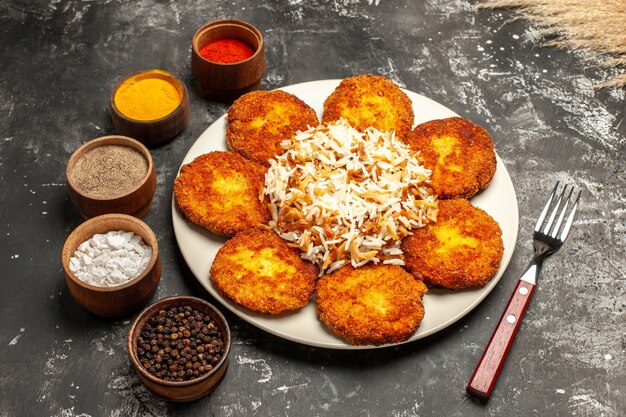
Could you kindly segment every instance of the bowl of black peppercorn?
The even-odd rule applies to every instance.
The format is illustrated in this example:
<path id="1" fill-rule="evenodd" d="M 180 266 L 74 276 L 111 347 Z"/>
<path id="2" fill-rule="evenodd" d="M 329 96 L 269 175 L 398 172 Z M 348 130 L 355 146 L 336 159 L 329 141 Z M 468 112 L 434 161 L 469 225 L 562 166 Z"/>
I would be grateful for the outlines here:
<path id="1" fill-rule="evenodd" d="M 194 401 L 210 393 L 224 377 L 229 364 L 228 358 L 231 340 L 229 327 L 224 317 L 216 307 L 204 300 L 189 296 L 175 296 L 160 300 L 142 311 L 131 325 L 128 335 L 128 351 L 130 360 L 140 379 L 150 390 L 168 400 L 178 402 Z"/>

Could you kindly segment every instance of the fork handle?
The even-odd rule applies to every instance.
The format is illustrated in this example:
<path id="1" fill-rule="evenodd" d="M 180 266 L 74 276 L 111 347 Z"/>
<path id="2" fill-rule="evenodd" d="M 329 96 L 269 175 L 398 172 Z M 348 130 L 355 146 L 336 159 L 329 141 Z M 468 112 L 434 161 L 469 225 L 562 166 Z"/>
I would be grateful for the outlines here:
<path id="1" fill-rule="evenodd" d="M 467 392 L 481 400 L 485 401 L 489 399 L 508 353 L 534 291 L 536 285 L 520 279 L 483 354 L 466 388 Z"/>

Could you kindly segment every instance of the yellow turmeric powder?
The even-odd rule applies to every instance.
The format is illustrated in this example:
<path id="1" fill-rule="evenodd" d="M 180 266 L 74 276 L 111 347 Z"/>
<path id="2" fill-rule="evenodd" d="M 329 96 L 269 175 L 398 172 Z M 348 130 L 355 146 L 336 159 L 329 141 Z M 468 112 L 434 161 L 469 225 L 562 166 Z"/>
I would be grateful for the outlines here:
<path id="1" fill-rule="evenodd" d="M 131 77 L 123 82 L 117 90 L 114 98 L 116 106 L 120 112 L 129 118 L 137 120 L 153 120 L 161 118 L 169 114 L 175 110 L 182 101 L 182 97 L 180 89 L 173 84 L 175 80 L 169 81 L 169 74 L 162 71 L 154 70 Z"/>

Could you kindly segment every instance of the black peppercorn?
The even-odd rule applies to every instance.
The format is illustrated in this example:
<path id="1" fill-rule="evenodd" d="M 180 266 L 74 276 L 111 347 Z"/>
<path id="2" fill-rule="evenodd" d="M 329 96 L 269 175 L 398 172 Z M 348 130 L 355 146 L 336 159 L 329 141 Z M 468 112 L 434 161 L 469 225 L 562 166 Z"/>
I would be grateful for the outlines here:
<path id="1" fill-rule="evenodd" d="M 202 376 L 211 370 L 220 360 L 224 351 L 221 331 L 212 318 L 208 315 L 204 315 L 190 306 L 183 306 L 160 310 L 153 316 L 148 319 L 137 340 L 137 354 L 144 369 L 159 378 L 169 381 L 180 381 L 189 380 Z"/>

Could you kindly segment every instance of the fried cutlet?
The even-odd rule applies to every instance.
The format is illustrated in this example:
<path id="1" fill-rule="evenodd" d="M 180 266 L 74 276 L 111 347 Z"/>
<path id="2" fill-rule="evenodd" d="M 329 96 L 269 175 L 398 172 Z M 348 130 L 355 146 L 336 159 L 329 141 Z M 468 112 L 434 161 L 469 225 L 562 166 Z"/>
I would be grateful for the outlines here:
<path id="1" fill-rule="evenodd" d="M 467 199 L 455 199 L 451 200 L 438 200 L 439 211 L 436 223 L 432 222 L 423 228 L 413 230 L 413 235 L 406 237 L 401 244 L 406 267 L 417 279 L 423 279 L 426 283 L 452 289 L 458 289 L 484 286 L 498 270 L 503 254 L 502 232 L 498 224 L 489 214 L 474 206 Z"/>
<path id="2" fill-rule="evenodd" d="M 231 236 L 241 231 L 267 224 L 271 218 L 267 202 L 259 201 L 264 184 L 265 168 L 232 152 L 214 151 L 200 156 L 182 167 L 179 175 L 174 181 L 174 198 L 184 217 L 190 221 L 218 235 Z"/>
<path id="3" fill-rule="evenodd" d="M 210 270 L 212 282 L 227 298 L 255 312 L 275 314 L 298 309 L 307 304 L 315 291 L 315 283 L 319 270 L 315 265 L 301 258 L 299 250 L 292 247 L 275 233 L 269 230 L 249 230 L 236 235 L 225 243 L 217 253 Z"/>
<path id="4" fill-rule="evenodd" d="M 324 109 L 322 119 L 323 123 L 332 122 L 344 118 L 357 130 L 364 131 L 370 126 L 382 131 L 394 131 L 398 137 L 403 137 L 411 130 L 414 118 L 411 100 L 395 83 L 383 76 L 367 74 L 344 78 L 339 85 L 324 102 Z"/>
<path id="5" fill-rule="evenodd" d="M 412 131 L 404 140 L 415 150 L 420 152 L 425 167 L 432 170 L 431 181 L 433 187 L 441 199 L 464 198 L 469 198 L 486 188 L 496 171 L 496 156 L 492 139 L 485 129 L 463 118 L 457 117 L 435 120 L 418 125 Z"/>
<path id="6" fill-rule="evenodd" d="M 277 155 L 284 153 L 284 149 L 280 146 L 281 142 L 294 136 L 296 132 L 306 130 L 309 126 L 314 127 L 318 125 L 319 121 L 314 110 L 296 96 L 280 90 L 272 91 L 254 91 L 246 94 L 237 99 L 228 110 L 227 123 L 227 142 L 230 149 L 253 161 L 269 167 L 269 160 Z"/>
<path id="7" fill-rule="evenodd" d="M 401 342 L 409 338 L 419 326 L 424 316 L 422 298 L 428 289 L 422 281 L 416 279 L 399 266 L 391 265 L 375 265 L 369 264 L 356 268 L 349 265 L 319 279 L 317 286 L 316 304 L 318 315 L 321 321 L 349 344 L 358 345 L 378 345 Z"/>

